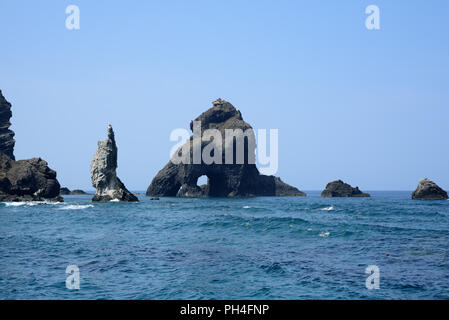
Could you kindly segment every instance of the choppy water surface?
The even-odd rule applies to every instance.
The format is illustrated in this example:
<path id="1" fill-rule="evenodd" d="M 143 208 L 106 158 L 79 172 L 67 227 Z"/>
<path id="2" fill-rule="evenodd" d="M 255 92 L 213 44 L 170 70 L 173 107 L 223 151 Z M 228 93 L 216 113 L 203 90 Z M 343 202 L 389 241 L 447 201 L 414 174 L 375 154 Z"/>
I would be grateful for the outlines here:
<path id="1" fill-rule="evenodd" d="M 54 204 L 0 203 L 0 299 L 449 299 L 449 201 L 411 201 L 409 192 L 372 192 L 372 199 L 321 199 L 318 192 L 310 192 L 307 198 L 195 199 L 164 198 L 159 201 L 150 201 L 148 197 L 140 196 L 141 203 L 106 203 L 92 204 L 89 196 L 65 196 L 66 203 Z M 76 265 L 80 268 L 81 290 L 68 290 L 65 283 L 66 277 L 65 270 L 68 265 Z M 380 290 L 368 290 L 365 286 L 367 265 L 377 265 L 380 269 Z"/>

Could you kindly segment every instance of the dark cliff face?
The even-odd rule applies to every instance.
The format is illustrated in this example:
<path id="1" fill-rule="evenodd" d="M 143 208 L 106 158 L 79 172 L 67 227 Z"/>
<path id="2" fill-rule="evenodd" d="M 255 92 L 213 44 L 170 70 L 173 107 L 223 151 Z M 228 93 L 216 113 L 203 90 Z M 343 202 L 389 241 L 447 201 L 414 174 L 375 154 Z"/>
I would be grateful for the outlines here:
<path id="1" fill-rule="evenodd" d="M 47 162 L 39 158 L 34 158 L 26 160 L 15 161 L 4 154 L 0 154 L 0 201 L 22 201 L 41 200 L 41 198 L 51 199 L 58 197 L 60 190 L 60 185 L 56 178 L 56 172 L 48 167 Z"/>
<path id="2" fill-rule="evenodd" d="M 14 156 L 13 152 L 15 143 L 14 136 L 14 132 L 8 128 L 11 126 L 10 119 L 12 116 L 11 108 L 11 104 L 7 101 L 0 90 L 0 151 L 8 156 L 14 160 Z"/>
<path id="3" fill-rule="evenodd" d="M 194 164 L 193 150 L 195 143 L 193 136 L 175 154 L 189 159 L 190 163 L 175 163 L 171 161 L 155 176 L 147 190 L 147 196 L 175 196 L 192 197 L 203 196 L 226 197 L 269 196 L 306 196 L 303 192 L 283 182 L 278 177 L 261 175 L 253 161 L 249 161 L 249 157 L 255 154 L 255 146 L 248 142 L 255 139 L 254 135 L 242 136 L 244 143 L 244 160 L 238 164 L 236 160 L 236 138 L 231 144 L 225 145 L 225 129 L 240 129 L 244 132 L 252 127 L 244 121 L 240 112 L 231 103 L 219 99 L 213 102 L 213 106 L 190 123 L 190 127 L 193 132 L 195 122 L 201 121 L 201 131 L 208 129 L 214 129 L 219 130 L 223 139 L 221 148 L 222 152 L 221 164 L 213 163 L 207 164 L 200 158 L 200 163 Z M 233 148 L 233 164 L 225 164 L 226 148 Z M 208 184 L 201 186 L 197 185 L 198 177 L 207 176 Z M 188 154 L 183 154 L 182 151 L 187 144 L 191 147 Z M 201 141 L 201 150 L 213 141 Z M 251 148 L 249 153 L 247 148 Z"/>
<path id="4" fill-rule="evenodd" d="M 15 141 L 13 138 L 14 134 L 9 128 L 10 124 L 9 120 L 12 116 L 11 109 L 11 104 L 5 100 L 0 90 L 0 201 L 23 201 L 40 200 L 43 198 L 61 201 L 62 199 L 58 197 L 60 190 L 60 185 L 56 178 L 56 172 L 48 167 L 48 163 L 40 158 L 16 161 L 13 154 Z"/>
<path id="5" fill-rule="evenodd" d="M 358 187 L 353 187 L 346 183 L 340 180 L 336 180 L 338 181 L 334 181 L 327 184 L 325 190 L 323 190 L 321 196 L 324 197 L 370 197 L 370 195 L 366 193 L 361 192 Z"/>
<path id="6" fill-rule="evenodd" d="M 417 200 L 445 200 L 449 199 L 447 192 L 445 191 L 432 181 L 426 178 L 421 180 L 420 180 L 418 185 L 416 189 L 412 194 L 412 199 Z"/>

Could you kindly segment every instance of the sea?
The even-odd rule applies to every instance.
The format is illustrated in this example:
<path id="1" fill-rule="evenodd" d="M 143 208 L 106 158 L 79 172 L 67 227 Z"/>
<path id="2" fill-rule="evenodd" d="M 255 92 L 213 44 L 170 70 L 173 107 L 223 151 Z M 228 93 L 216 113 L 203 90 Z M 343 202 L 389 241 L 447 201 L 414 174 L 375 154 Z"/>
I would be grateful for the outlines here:
<path id="1" fill-rule="evenodd" d="M 64 203 L 31 202 L 0 203 L 0 299 L 278 299 L 449 299 L 449 201 L 418 201 L 410 199 L 411 192 L 371 191 L 371 198 L 321 198 L 319 191 L 309 191 L 307 197 L 205 198 L 162 198 L 156 201 L 139 194 L 140 203 L 92 203 L 90 195 L 64 196 Z M 74 275 L 79 279 L 79 287 L 74 286 Z"/>

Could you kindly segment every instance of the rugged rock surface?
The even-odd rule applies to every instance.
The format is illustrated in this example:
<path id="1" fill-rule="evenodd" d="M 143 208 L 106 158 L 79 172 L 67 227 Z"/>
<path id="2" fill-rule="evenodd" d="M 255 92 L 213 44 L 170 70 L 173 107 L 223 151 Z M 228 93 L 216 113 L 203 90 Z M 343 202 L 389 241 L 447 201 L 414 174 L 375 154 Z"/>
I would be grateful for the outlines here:
<path id="1" fill-rule="evenodd" d="M 294 187 L 282 182 L 279 177 L 261 175 L 253 161 L 249 161 L 248 155 L 255 154 L 255 144 L 252 148 L 247 137 L 245 138 L 245 157 L 241 164 L 236 163 L 236 140 L 230 144 L 225 145 L 225 129 L 253 129 L 250 125 L 244 121 L 240 112 L 230 103 L 220 99 L 213 102 L 213 107 L 201 114 L 195 121 L 201 121 L 201 131 L 208 129 L 218 129 L 223 137 L 222 146 L 222 164 L 213 163 L 207 164 L 201 159 L 195 165 L 193 153 L 195 139 L 191 135 L 190 140 L 173 155 L 190 160 L 178 163 L 172 159 L 167 164 L 153 179 L 145 195 L 154 197 L 167 196 L 198 197 L 202 196 L 225 197 L 270 196 L 305 196 L 305 194 Z M 225 164 L 225 148 L 234 148 L 234 161 L 230 164 Z M 201 186 L 197 185 L 198 178 L 204 175 L 208 177 L 208 184 Z M 201 141 L 201 150 L 211 142 L 210 141 Z M 189 152 L 182 153 L 188 145 L 190 146 Z M 190 129 L 194 132 L 194 121 L 190 125 Z M 251 147 L 250 153 L 247 150 Z"/>
<path id="2" fill-rule="evenodd" d="M 322 191 L 321 196 L 324 197 L 370 197 L 370 195 L 366 193 L 361 192 L 358 187 L 353 188 L 353 187 L 346 183 L 340 180 L 336 180 L 338 181 L 334 181 L 327 184 L 325 190 Z"/>
<path id="3" fill-rule="evenodd" d="M 34 158 L 27 160 L 23 160 L 15 161 L 4 154 L 0 153 L 0 201 L 36 201 L 44 198 L 62 202 L 62 198 L 58 197 L 60 193 L 60 185 L 56 178 L 56 172 L 48 167 L 47 162 L 39 158 Z"/>
<path id="4" fill-rule="evenodd" d="M 412 199 L 419 200 L 444 200 L 449 199 L 447 192 L 442 189 L 436 184 L 434 182 L 427 178 L 420 180 L 418 185 L 416 189 L 412 194 Z"/>
<path id="5" fill-rule="evenodd" d="M 91 178 L 93 187 L 97 190 L 92 200 L 93 201 L 109 201 L 113 200 L 124 201 L 138 201 L 137 197 L 127 190 L 116 174 L 117 164 L 117 148 L 114 133 L 111 125 L 108 125 L 107 138 L 103 141 L 99 141 L 97 150 L 91 163 Z"/>
<path id="6" fill-rule="evenodd" d="M 9 128 L 10 124 L 9 120 L 12 116 L 11 109 L 11 104 L 5 100 L 0 90 L 0 201 L 35 201 L 42 200 L 42 198 L 49 199 L 53 201 L 64 201 L 59 195 L 60 191 L 60 185 L 56 178 L 56 172 L 48 167 L 47 162 L 39 158 L 15 161 L 13 152 L 15 141 L 13 138 L 14 134 Z"/>
<path id="7" fill-rule="evenodd" d="M 8 128 L 11 126 L 10 119 L 12 116 L 11 108 L 11 104 L 6 100 L 2 94 L 0 89 L 0 151 L 8 156 L 13 160 L 15 160 L 13 152 L 14 147 L 15 143 L 14 136 L 14 132 Z"/>

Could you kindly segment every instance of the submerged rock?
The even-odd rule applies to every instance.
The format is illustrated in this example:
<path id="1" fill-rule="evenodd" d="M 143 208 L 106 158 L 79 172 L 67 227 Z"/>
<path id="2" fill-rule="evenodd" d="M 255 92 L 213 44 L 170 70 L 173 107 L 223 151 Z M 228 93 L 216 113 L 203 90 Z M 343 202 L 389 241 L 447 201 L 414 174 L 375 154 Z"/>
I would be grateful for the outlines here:
<path id="1" fill-rule="evenodd" d="M 416 189 L 412 194 L 412 199 L 419 200 L 444 200 L 449 199 L 447 192 L 445 191 L 432 181 L 430 179 L 426 178 L 421 180 L 420 180 L 418 185 Z"/>
<path id="2" fill-rule="evenodd" d="M 201 150 L 210 143 L 215 143 L 215 138 L 213 141 L 197 140 L 193 136 L 173 155 L 188 160 L 183 162 L 175 161 L 173 157 L 166 165 L 153 179 L 145 195 L 154 197 L 169 196 L 194 197 L 206 196 L 223 197 L 272 196 L 306 196 L 296 188 L 285 183 L 278 177 L 261 175 L 254 162 L 249 161 L 248 157 L 255 154 L 255 145 L 249 144 L 249 139 L 255 139 L 253 135 L 240 138 L 244 139 L 244 159 L 239 163 L 235 160 L 236 154 L 234 150 L 234 161 L 230 164 L 226 164 L 226 149 L 236 149 L 236 139 L 232 140 L 232 144 L 226 145 L 224 138 L 219 150 L 223 150 L 221 158 L 221 164 L 215 162 L 206 164 L 201 158 L 195 163 L 193 151 L 200 143 Z M 207 129 L 216 129 L 221 133 L 221 137 L 225 137 L 225 129 L 239 129 L 243 131 L 253 128 L 244 121 L 240 112 L 230 103 L 221 99 L 213 101 L 213 107 L 204 112 L 200 116 L 190 123 L 190 129 L 194 132 L 194 124 L 201 122 L 201 132 Z M 203 175 L 207 176 L 207 185 L 197 186 L 198 179 Z"/>
<path id="3" fill-rule="evenodd" d="M 338 181 L 334 181 L 327 184 L 325 190 L 322 191 L 321 196 L 322 197 L 370 197 L 370 195 L 366 193 L 361 192 L 358 187 L 353 187 L 346 183 L 345 183 L 341 180 L 336 180 Z"/>
<path id="4" fill-rule="evenodd" d="M 10 124 L 9 120 L 12 116 L 11 109 L 11 104 L 5 100 L 0 90 L 0 201 L 39 201 L 43 198 L 58 201 L 63 201 L 59 196 L 60 192 L 60 185 L 56 178 L 56 172 L 48 167 L 47 162 L 39 158 L 15 161 L 13 152 L 15 141 L 13 138 L 14 134 L 9 128 Z"/>
<path id="5" fill-rule="evenodd" d="M 133 202 L 138 201 L 137 197 L 127 190 L 116 174 L 117 164 L 117 148 L 114 133 L 110 124 L 108 127 L 107 138 L 103 141 L 98 141 L 98 148 L 91 163 L 91 178 L 93 187 L 97 190 L 92 200 L 93 201 L 109 201 L 113 200 Z"/>

